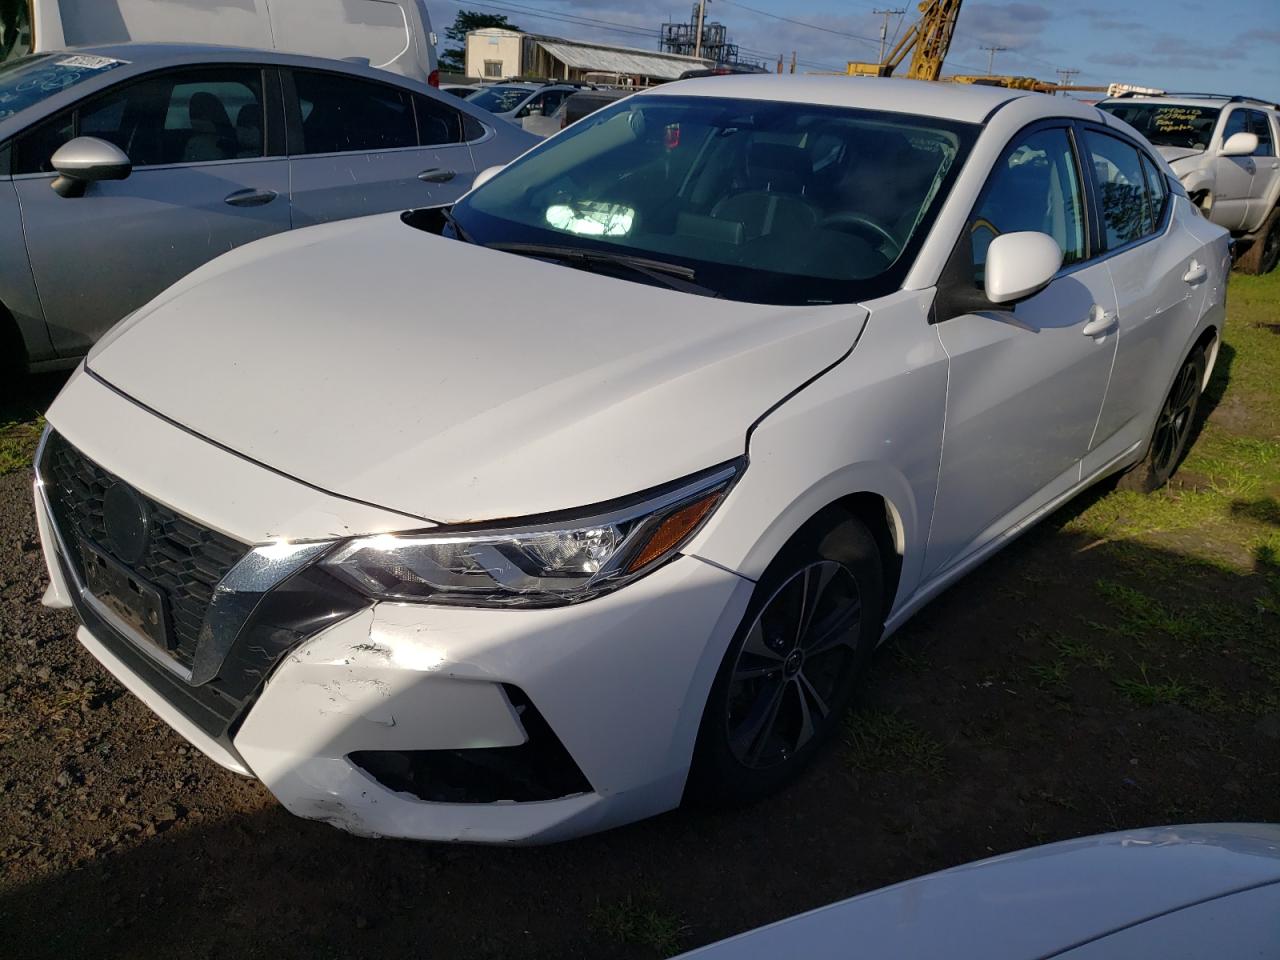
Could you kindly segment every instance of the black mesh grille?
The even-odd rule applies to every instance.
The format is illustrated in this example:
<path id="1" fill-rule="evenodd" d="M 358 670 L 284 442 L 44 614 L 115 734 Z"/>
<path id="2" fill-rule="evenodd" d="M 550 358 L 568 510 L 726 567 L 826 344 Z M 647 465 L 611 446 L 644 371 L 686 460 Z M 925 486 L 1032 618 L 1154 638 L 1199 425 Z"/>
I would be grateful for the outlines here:
<path id="1" fill-rule="evenodd" d="M 193 659 L 197 638 L 215 586 L 250 549 L 246 545 L 203 526 L 140 494 L 152 521 L 151 533 L 141 560 L 126 566 L 165 595 L 170 618 L 171 656 L 189 669 Z M 85 573 L 76 542 L 83 538 L 101 551 L 111 554 L 103 520 L 103 499 L 107 489 L 120 480 L 90 460 L 56 433 L 50 433 L 40 467 L 53 517 L 68 547 L 70 562 L 83 582 Z"/>

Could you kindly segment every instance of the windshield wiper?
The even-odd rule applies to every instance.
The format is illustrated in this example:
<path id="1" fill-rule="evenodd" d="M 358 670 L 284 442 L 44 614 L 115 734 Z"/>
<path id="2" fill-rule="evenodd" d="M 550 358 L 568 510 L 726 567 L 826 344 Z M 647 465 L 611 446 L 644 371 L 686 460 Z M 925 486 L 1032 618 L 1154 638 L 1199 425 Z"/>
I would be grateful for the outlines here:
<path id="1" fill-rule="evenodd" d="M 682 292 L 711 297 L 719 297 L 720 293 L 696 282 L 696 271 L 689 267 L 623 253 L 549 244 L 501 242 L 486 245 L 488 248 L 527 256 L 548 258 L 580 264 L 589 269 L 596 265 L 615 266 L 630 270 L 664 286 Z"/>
<path id="2" fill-rule="evenodd" d="M 439 211 L 446 223 L 454 230 L 455 238 L 463 242 L 474 244 L 475 242 L 468 232 L 463 228 L 452 212 L 451 207 L 439 207 Z"/>

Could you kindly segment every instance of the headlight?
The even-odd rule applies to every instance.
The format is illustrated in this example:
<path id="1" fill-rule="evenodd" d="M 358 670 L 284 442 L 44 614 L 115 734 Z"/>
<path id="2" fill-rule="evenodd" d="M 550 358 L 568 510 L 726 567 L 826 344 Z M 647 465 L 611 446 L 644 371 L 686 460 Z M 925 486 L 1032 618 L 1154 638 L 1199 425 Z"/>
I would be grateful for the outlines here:
<path id="1" fill-rule="evenodd" d="M 345 542 L 322 562 L 328 570 L 374 598 L 479 606 L 554 606 L 591 599 L 641 577 L 673 557 L 709 517 L 730 489 L 744 462 L 738 461 L 614 507 L 603 508 L 593 515 L 493 530 L 374 536 Z"/>

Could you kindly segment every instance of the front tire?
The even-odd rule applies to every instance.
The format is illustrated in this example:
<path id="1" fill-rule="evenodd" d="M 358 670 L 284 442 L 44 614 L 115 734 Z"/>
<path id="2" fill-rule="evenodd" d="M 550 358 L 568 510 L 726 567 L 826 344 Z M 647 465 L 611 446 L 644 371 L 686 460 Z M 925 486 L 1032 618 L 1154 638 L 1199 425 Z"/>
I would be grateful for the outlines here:
<path id="1" fill-rule="evenodd" d="M 745 803 L 766 796 L 796 778 L 838 728 L 864 667 L 881 634 L 883 622 L 883 570 L 877 543 L 864 524 L 844 512 L 831 509 L 813 520 L 792 539 L 759 580 L 743 621 L 723 660 L 704 711 L 687 792 L 691 799 L 718 804 Z"/>
<path id="2" fill-rule="evenodd" d="M 1242 273 L 1260 275 L 1269 273 L 1280 264 L 1280 207 L 1276 207 L 1271 213 L 1263 225 L 1254 236 L 1251 246 L 1238 259 L 1235 264 L 1236 270 Z"/>
<path id="3" fill-rule="evenodd" d="M 1160 410 L 1147 454 L 1140 462 L 1121 478 L 1120 487 L 1150 493 L 1164 486 L 1176 471 L 1186 453 L 1196 426 L 1206 369 L 1206 359 L 1203 349 L 1197 347 L 1184 361 Z"/>

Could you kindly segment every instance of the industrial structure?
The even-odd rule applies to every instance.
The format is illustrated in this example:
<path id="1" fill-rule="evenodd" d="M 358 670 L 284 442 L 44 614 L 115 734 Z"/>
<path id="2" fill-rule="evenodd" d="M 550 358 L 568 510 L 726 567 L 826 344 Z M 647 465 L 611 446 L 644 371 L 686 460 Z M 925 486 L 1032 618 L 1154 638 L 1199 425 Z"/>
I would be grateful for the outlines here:
<path id="1" fill-rule="evenodd" d="M 720 64 L 738 63 L 739 59 L 739 49 L 737 44 L 729 42 L 727 28 L 722 22 L 705 20 L 705 3 L 694 3 L 689 22 L 668 22 L 661 24 L 660 49 L 666 52 L 685 56 L 705 58 Z"/>
<path id="2" fill-rule="evenodd" d="M 963 0 L 923 0 L 918 7 L 921 16 L 882 59 L 875 63 L 848 61 L 847 73 L 852 76 L 891 77 L 910 54 L 910 62 L 905 76 L 910 79 L 991 85 L 1051 94 L 1061 92 L 1107 92 L 1107 86 L 1084 86 L 1045 82 L 1032 77 L 994 75 L 990 72 L 986 75 L 957 75 L 943 78 L 942 67 L 953 37 Z M 987 46 L 993 65 L 995 53 L 1008 48 L 996 46 Z M 1079 71 L 1059 71 L 1069 76 Z M 897 11 L 876 11 L 883 14 Z"/>
<path id="3" fill-rule="evenodd" d="M 672 53 L 573 40 L 500 28 L 485 28 L 467 33 L 465 49 L 465 72 L 468 77 L 495 80 L 517 77 L 531 77 L 578 82 L 593 82 L 640 87 L 677 79 L 684 73 L 713 67 L 716 63 L 708 57 L 698 58 Z"/>

